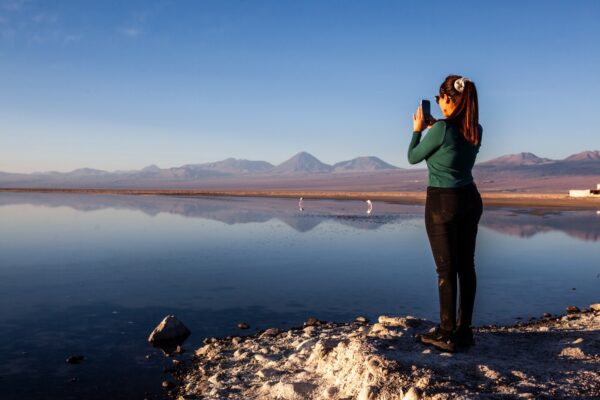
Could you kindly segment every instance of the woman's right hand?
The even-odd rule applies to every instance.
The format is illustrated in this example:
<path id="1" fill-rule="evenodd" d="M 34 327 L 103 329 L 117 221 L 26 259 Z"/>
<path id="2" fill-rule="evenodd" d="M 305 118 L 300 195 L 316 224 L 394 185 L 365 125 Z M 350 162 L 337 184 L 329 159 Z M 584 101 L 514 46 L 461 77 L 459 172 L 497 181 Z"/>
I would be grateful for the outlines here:
<path id="1" fill-rule="evenodd" d="M 427 122 L 424 118 L 421 105 L 419 105 L 415 114 L 413 114 L 413 132 L 420 132 L 424 130 L 427 126 Z"/>

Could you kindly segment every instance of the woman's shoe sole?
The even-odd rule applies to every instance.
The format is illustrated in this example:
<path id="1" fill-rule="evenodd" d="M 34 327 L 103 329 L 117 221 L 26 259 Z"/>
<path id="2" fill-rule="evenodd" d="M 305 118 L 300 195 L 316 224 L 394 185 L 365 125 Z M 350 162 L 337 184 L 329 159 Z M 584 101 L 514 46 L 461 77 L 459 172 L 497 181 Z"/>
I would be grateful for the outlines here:
<path id="1" fill-rule="evenodd" d="M 445 341 L 438 340 L 425 338 L 422 336 L 420 336 L 419 339 L 421 343 L 431 345 L 435 347 L 440 350 L 442 350 L 448 352 L 454 352 L 456 348 L 455 344 L 451 342 L 449 343 Z"/>

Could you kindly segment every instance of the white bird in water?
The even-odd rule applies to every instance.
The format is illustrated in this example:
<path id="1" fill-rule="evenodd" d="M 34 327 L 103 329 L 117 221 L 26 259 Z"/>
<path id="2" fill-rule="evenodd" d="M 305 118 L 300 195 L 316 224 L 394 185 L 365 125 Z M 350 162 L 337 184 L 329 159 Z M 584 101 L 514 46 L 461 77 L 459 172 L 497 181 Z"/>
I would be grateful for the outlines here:
<path id="1" fill-rule="evenodd" d="M 367 213 L 369 216 L 372 212 L 373 206 L 371 200 L 366 200 L 367 205 L 368 205 Z"/>
<path id="2" fill-rule="evenodd" d="M 303 205 L 303 199 L 304 198 L 300 197 L 298 205 L 299 209 L 299 211 L 303 211 L 304 210 Z"/>

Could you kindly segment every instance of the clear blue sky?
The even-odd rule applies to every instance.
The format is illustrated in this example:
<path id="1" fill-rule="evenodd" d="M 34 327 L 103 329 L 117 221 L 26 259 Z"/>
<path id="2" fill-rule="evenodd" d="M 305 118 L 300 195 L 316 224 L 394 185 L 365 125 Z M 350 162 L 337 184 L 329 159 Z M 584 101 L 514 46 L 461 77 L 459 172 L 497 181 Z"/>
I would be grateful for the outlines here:
<path id="1" fill-rule="evenodd" d="M 560 158 L 586 149 L 600 149 L 600 1 L 296 1 L 121 1 L 38 1 L 0 0 L 0 171 L 24 172 L 88 167 L 111 170 L 140 168 L 153 163 L 165 167 L 221 160 L 229 156 L 280 163 L 302 149 L 329 163 L 364 155 L 376 155 L 396 165 L 407 168 L 406 153 L 412 132 L 411 116 L 422 97 L 432 99 L 444 77 L 452 72 L 470 77 L 478 86 L 484 138 L 478 161 L 527 150 L 544 157 Z"/>

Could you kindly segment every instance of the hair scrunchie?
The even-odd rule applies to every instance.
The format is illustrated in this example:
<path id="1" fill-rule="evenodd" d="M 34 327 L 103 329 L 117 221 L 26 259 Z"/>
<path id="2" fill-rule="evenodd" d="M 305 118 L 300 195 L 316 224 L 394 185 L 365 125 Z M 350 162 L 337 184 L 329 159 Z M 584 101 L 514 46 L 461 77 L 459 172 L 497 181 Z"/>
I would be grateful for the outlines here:
<path id="1" fill-rule="evenodd" d="M 466 81 L 467 82 L 471 82 L 470 78 L 462 77 L 460 78 L 455 80 L 454 83 L 454 88 L 460 93 L 462 93 L 464 89 Z"/>

